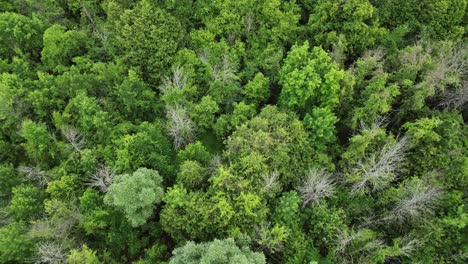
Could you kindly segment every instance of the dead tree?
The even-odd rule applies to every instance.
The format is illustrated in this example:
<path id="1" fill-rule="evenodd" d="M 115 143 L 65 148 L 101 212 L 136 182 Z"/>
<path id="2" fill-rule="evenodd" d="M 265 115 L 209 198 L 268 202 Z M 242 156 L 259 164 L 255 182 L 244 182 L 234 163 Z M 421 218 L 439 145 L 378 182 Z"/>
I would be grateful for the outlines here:
<path id="1" fill-rule="evenodd" d="M 353 192 L 358 192 L 367 189 L 374 191 L 382 189 L 395 179 L 396 173 L 398 166 L 404 159 L 406 151 L 408 148 L 408 137 L 403 137 L 393 144 L 387 144 L 379 151 L 370 155 L 365 159 L 358 161 L 355 168 L 352 170 L 354 174 L 359 175 L 359 179 L 353 184 L 352 189 Z"/>
<path id="2" fill-rule="evenodd" d="M 187 84 L 189 79 L 189 76 L 185 73 L 181 67 L 177 66 L 173 71 L 171 76 L 169 77 L 164 77 L 162 80 L 163 83 L 159 88 L 162 93 L 165 94 L 174 90 L 180 90 L 184 88 Z"/>
<path id="3" fill-rule="evenodd" d="M 98 188 L 101 192 L 105 193 L 113 182 L 113 180 L 115 172 L 110 168 L 106 166 L 102 165 L 100 165 L 94 174 L 92 174 L 88 183 L 89 186 Z"/>
<path id="4" fill-rule="evenodd" d="M 303 181 L 302 186 L 298 188 L 298 190 L 302 198 L 303 202 L 302 208 L 304 208 L 311 202 L 318 203 L 320 199 L 331 196 L 334 192 L 335 186 L 334 182 L 331 178 L 331 174 L 327 173 L 326 170 L 313 168 L 308 171 Z"/>
<path id="5" fill-rule="evenodd" d="M 403 193 L 402 197 L 396 204 L 392 211 L 392 215 L 386 218 L 388 220 L 394 220 L 399 223 L 418 220 L 427 215 L 432 214 L 435 207 L 442 193 L 440 189 L 430 185 L 423 183 L 420 179 L 414 184 L 406 184 L 403 188 Z"/>
<path id="6" fill-rule="evenodd" d="M 38 184 L 39 186 L 43 187 L 47 186 L 48 182 L 49 182 L 50 176 L 47 172 L 43 171 L 38 167 L 32 167 L 20 165 L 17 169 L 19 172 L 24 174 L 25 175 L 25 179 L 30 182 L 34 182 Z"/>
<path id="7" fill-rule="evenodd" d="M 73 127 L 67 126 L 62 129 L 62 133 L 67 140 L 73 148 L 75 151 L 80 152 L 86 145 L 85 138 L 77 129 Z"/>
<path id="8" fill-rule="evenodd" d="M 168 135 L 172 138 L 175 149 L 179 149 L 191 142 L 195 139 L 195 124 L 188 115 L 188 111 L 183 107 L 177 106 L 166 106 L 166 114 L 168 121 Z"/>
<path id="9" fill-rule="evenodd" d="M 41 243 L 38 248 L 38 258 L 36 263 L 45 263 L 52 264 L 61 263 L 65 263 L 66 258 L 66 254 L 64 249 L 62 245 L 54 242 L 48 241 Z"/>

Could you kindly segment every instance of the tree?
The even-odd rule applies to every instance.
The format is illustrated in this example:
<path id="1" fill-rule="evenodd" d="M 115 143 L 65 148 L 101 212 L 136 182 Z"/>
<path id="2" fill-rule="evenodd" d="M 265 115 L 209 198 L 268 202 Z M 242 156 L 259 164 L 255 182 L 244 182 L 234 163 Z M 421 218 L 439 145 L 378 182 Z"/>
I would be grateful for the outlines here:
<path id="1" fill-rule="evenodd" d="M 198 128 L 205 131 L 210 129 L 214 122 L 216 113 L 218 113 L 219 109 L 218 104 L 214 101 L 210 95 L 202 97 L 199 103 L 193 104 L 191 112 L 190 110 L 190 115 L 196 123 Z"/>
<path id="2" fill-rule="evenodd" d="M 245 97 L 247 102 L 252 103 L 256 105 L 259 105 L 264 102 L 269 98 L 270 94 L 270 81 L 268 77 L 265 77 L 263 73 L 259 72 L 245 85 L 241 92 Z"/>
<path id="3" fill-rule="evenodd" d="M 96 252 L 91 249 L 90 249 L 85 245 L 83 245 L 81 249 L 73 249 L 70 253 L 67 258 L 68 263 L 73 264 L 98 264 L 102 263 L 96 255 Z"/>
<path id="4" fill-rule="evenodd" d="M 467 4 L 466 0 L 441 0 L 431 1 L 427 0 L 419 1 L 388 1 L 376 0 L 376 5 L 380 11 L 379 16 L 382 24 L 392 29 L 402 25 L 409 26 L 414 35 L 420 35 L 429 37 L 433 39 L 456 39 L 461 38 L 464 32 L 463 23 L 463 18 Z"/>
<path id="5" fill-rule="evenodd" d="M 304 118 L 304 125 L 310 132 L 311 137 L 311 141 L 316 149 L 321 152 L 325 152 L 330 144 L 336 141 L 336 130 L 335 126 L 338 121 L 338 119 L 332 111 L 328 108 L 314 108 L 311 112 L 306 114 Z"/>
<path id="6" fill-rule="evenodd" d="M 212 158 L 212 156 L 208 151 L 204 144 L 200 141 L 196 141 L 196 142 L 188 144 L 185 148 L 177 152 L 177 160 L 181 163 L 185 161 L 191 160 L 196 161 L 205 166 L 208 165 Z"/>
<path id="7" fill-rule="evenodd" d="M 326 0 L 317 2 L 313 1 L 311 13 L 309 17 L 308 27 L 311 35 L 314 39 L 316 45 L 321 45 L 326 49 L 332 48 L 333 44 L 341 41 L 345 42 L 347 54 L 354 56 L 361 54 L 362 52 L 378 43 L 385 33 L 385 29 L 380 27 L 375 7 L 371 4 L 369 0 L 354 0 L 350 1 L 344 0 L 335 1 L 331 0 Z"/>
<path id="8" fill-rule="evenodd" d="M 12 218 L 18 221 L 27 221 L 39 216 L 43 209 L 43 205 L 44 193 L 38 188 L 34 186 L 30 185 L 18 185 L 12 189 L 13 198 L 7 208 L 7 212 L 12 216 Z"/>
<path id="9" fill-rule="evenodd" d="M 164 230 L 170 234 L 176 241 L 202 239 L 207 240 L 219 236 L 242 233 L 253 233 L 252 229 L 256 223 L 261 223 L 265 221 L 268 210 L 264 201 L 259 193 L 255 193 L 252 185 L 249 180 L 234 174 L 224 166 L 220 166 L 213 174 L 209 180 L 209 185 L 206 192 L 197 190 L 193 191 L 189 191 L 185 188 L 179 185 L 170 188 L 164 197 L 165 205 L 161 213 L 161 222 Z"/>
<path id="10" fill-rule="evenodd" d="M 297 175 L 301 175 L 305 169 L 309 166 L 312 159 L 313 151 L 310 145 L 310 141 L 302 123 L 291 112 L 281 111 L 276 107 L 272 106 L 266 106 L 259 114 L 247 122 L 239 126 L 227 140 L 227 147 L 224 154 L 231 163 L 241 162 L 242 158 L 246 157 L 255 152 L 267 158 L 266 164 L 270 170 L 259 174 L 255 174 L 258 178 L 258 182 L 263 184 L 262 176 L 270 171 L 276 171 L 279 173 L 278 182 L 281 186 L 288 186 L 299 181 Z"/>
<path id="11" fill-rule="evenodd" d="M 43 42 L 44 46 L 41 53 L 41 59 L 45 67 L 50 70 L 58 69 L 58 67 L 69 66 L 71 63 L 73 57 L 81 55 L 86 47 L 86 37 L 83 33 L 73 30 L 66 31 L 66 27 L 55 24 L 44 31 Z"/>
<path id="12" fill-rule="evenodd" d="M 23 122 L 21 130 L 21 135 L 27 140 L 23 145 L 29 158 L 37 164 L 48 166 L 53 165 L 53 162 L 56 157 L 57 153 L 55 145 L 53 139 L 49 133 L 45 124 L 39 122 L 39 124 L 29 120 Z"/>
<path id="13" fill-rule="evenodd" d="M 0 164 L 0 182 L 1 180 L 2 184 L 0 187 L 0 198 L 2 198 L 8 196 L 11 192 L 14 187 L 19 184 L 21 178 L 16 171 L 12 164 Z"/>
<path id="14" fill-rule="evenodd" d="M 249 79 L 253 77 L 258 71 L 262 71 L 268 76 L 274 78 L 280 65 L 281 60 L 286 46 L 292 43 L 295 35 L 300 32 L 300 28 L 298 24 L 300 17 L 300 10 L 295 2 L 287 2 L 274 0 L 267 3 L 262 1 L 253 0 L 234 1 L 230 0 L 218 3 L 214 3 L 207 1 L 203 1 L 198 4 L 198 16 L 206 26 L 207 30 L 213 33 L 215 37 L 227 40 L 229 44 L 234 43 L 238 44 L 245 43 L 245 60 L 246 66 L 243 74 Z M 231 12 L 235 9 L 235 13 Z"/>
<path id="15" fill-rule="evenodd" d="M 9 60 L 16 56 L 24 54 L 29 54 L 34 58 L 38 59 L 41 46 L 41 39 L 43 24 L 38 18 L 30 18 L 17 13 L 7 12 L 2 12 L 0 15 L 0 58 Z"/>
<path id="16" fill-rule="evenodd" d="M 232 237 L 224 240 L 220 240 L 216 239 L 211 242 L 196 244 L 191 241 L 187 242 L 183 247 L 177 248 L 173 251 L 173 256 L 169 262 L 171 264 L 194 264 L 199 263 L 216 264 L 232 264 L 236 263 L 243 264 L 251 263 L 256 264 L 266 263 L 264 255 L 260 253 L 252 252 L 247 246 L 239 247 Z"/>
<path id="17" fill-rule="evenodd" d="M 400 94 L 400 89 L 398 85 L 391 82 L 389 74 L 384 72 L 384 58 L 385 52 L 381 49 L 373 49 L 365 52 L 364 56 L 356 61 L 356 65 L 351 70 L 355 84 L 353 88 L 353 109 L 349 111 L 350 126 L 354 129 L 360 124 L 370 125 L 379 117 L 389 112 L 392 108 L 392 104 L 396 101 L 396 97 Z"/>
<path id="18" fill-rule="evenodd" d="M 115 98 L 118 104 L 117 109 L 126 119 L 133 120 L 149 121 L 152 120 L 152 116 L 156 113 L 155 104 L 156 101 L 155 92 L 150 89 L 138 75 L 136 71 L 132 70 L 128 70 L 128 75 L 113 91 Z"/>
<path id="19" fill-rule="evenodd" d="M 177 182 L 181 184 L 188 189 L 198 189 L 206 185 L 207 181 L 207 173 L 206 168 L 202 167 L 197 161 L 187 160 L 180 165 L 179 173 L 177 175 Z"/>
<path id="20" fill-rule="evenodd" d="M 159 120 L 153 123 L 144 122 L 137 126 L 131 126 L 126 132 L 126 134 L 117 136 L 113 143 L 115 158 L 110 158 L 107 163 L 113 167 L 118 172 L 129 172 L 137 170 L 140 167 L 144 167 L 157 170 L 164 177 L 169 176 L 173 170 L 173 166 L 170 162 L 172 154 L 171 144 L 164 132 L 165 128 Z"/>
<path id="21" fill-rule="evenodd" d="M 130 66 L 139 67 L 145 80 L 149 80 L 158 82 L 172 62 L 172 58 L 177 51 L 182 45 L 184 31 L 181 27 L 180 22 L 169 13 L 159 8 L 149 1 L 144 0 L 135 5 L 133 9 L 127 9 L 122 12 L 119 18 L 115 23 L 115 44 L 117 51 L 117 56 L 122 56 L 122 61 Z"/>
<path id="22" fill-rule="evenodd" d="M 285 107 L 296 111 L 302 115 L 311 110 L 312 107 L 327 107 L 332 109 L 338 105 L 341 93 L 340 86 L 340 82 L 344 77 L 344 72 L 338 69 L 338 67 L 321 47 L 315 47 L 309 50 L 309 44 L 307 41 L 302 45 L 294 45 L 289 52 L 280 71 L 279 83 L 281 84 L 282 88 L 279 100 L 281 105 Z"/>
<path id="23" fill-rule="evenodd" d="M 164 192 L 161 186 L 162 182 L 162 178 L 157 171 L 151 170 L 145 168 L 141 168 L 130 174 L 116 175 L 114 181 L 109 188 L 105 196 L 104 200 L 106 204 L 114 206 L 125 213 L 125 215 L 131 225 L 135 227 L 143 225 L 146 221 L 153 213 L 154 206 L 160 202 Z"/>
<path id="24" fill-rule="evenodd" d="M 35 242 L 29 238 L 27 234 L 27 227 L 22 223 L 12 223 L 5 226 L 0 227 L 0 261 L 5 263 L 12 262 L 26 262 L 30 260 L 33 256 L 35 248 Z"/>
<path id="25" fill-rule="evenodd" d="M 85 92 L 81 91 L 73 98 L 69 101 L 62 113 L 54 112 L 54 121 L 58 127 L 62 127 L 73 126 L 85 136 L 88 140 L 102 140 L 108 138 L 109 129 L 111 126 L 111 117 L 109 112 L 103 110 L 95 97 L 90 96 Z"/>

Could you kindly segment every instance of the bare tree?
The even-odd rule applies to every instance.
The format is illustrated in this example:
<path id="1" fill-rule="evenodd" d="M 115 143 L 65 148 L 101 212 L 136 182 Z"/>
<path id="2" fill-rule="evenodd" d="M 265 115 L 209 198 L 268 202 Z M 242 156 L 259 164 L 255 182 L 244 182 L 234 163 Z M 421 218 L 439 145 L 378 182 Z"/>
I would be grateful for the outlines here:
<path id="1" fill-rule="evenodd" d="M 106 41 L 108 37 L 108 33 L 99 28 L 94 18 L 96 15 L 92 13 L 90 9 L 89 9 L 85 6 L 83 6 L 82 9 L 82 13 L 90 22 L 93 33 L 98 37 L 101 42 L 106 42 Z"/>
<path id="2" fill-rule="evenodd" d="M 29 233 L 29 236 L 44 239 L 50 239 L 56 241 L 62 241 L 71 235 L 71 231 L 83 216 L 80 211 L 80 209 L 75 198 L 67 201 L 61 200 L 55 200 L 48 204 L 47 212 L 48 216 L 34 222 L 31 226 Z"/>
<path id="3" fill-rule="evenodd" d="M 208 64 L 209 60 L 209 51 L 208 51 L 205 49 L 204 49 L 200 51 L 198 55 L 201 62 L 205 64 Z"/>
<path id="4" fill-rule="evenodd" d="M 302 198 L 303 202 L 302 208 L 306 207 L 310 202 L 318 203 L 320 199 L 331 196 L 334 192 L 335 186 L 334 182 L 331 178 L 331 174 L 327 173 L 326 170 L 313 168 L 309 170 L 306 174 L 301 187 L 297 188 Z"/>
<path id="5" fill-rule="evenodd" d="M 344 41 L 342 35 L 338 36 L 338 40 L 332 44 L 332 47 L 330 51 L 328 52 L 330 57 L 331 57 L 334 62 L 342 66 L 346 56 L 345 54 L 346 46 L 346 45 Z"/>
<path id="6" fill-rule="evenodd" d="M 398 247 L 397 251 L 392 254 L 398 256 L 411 257 L 416 250 L 421 246 L 421 242 L 417 239 L 408 237 L 403 237 L 403 238 L 400 244 L 402 245 L 399 247 Z"/>
<path id="7" fill-rule="evenodd" d="M 450 45 L 443 45 L 438 52 L 434 67 L 427 72 L 423 81 L 416 86 L 419 87 L 425 87 L 431 89 L 432 93 L 436 91 L 444 91 L 446 82 L 449 76 L 455 76 L 458 78 L 465 78 L 468 74 L 468 62 L 467 58 L 468 50 L 468 46 L 465 42 L 464 44 L 454 46 Z"/>
<path id="8" fill-rule="evenodd" d="M 424 44 L 421 40 L 419 43 L 402 51 L 400 55 L 400 60 L 403 64 L 415 66 L 418 68 L 422 67 L 425 64 L 430 60 L 430 55 L 432 51 L 432 45 L 430 44 Z M 423 45 L 425 46 L 427 47 L 423 47 Z"/>
<path id="9" fill-rule="evenodd" d="M 55 242 L 48 241 L 40 244 L 38 250 L 38 259 L 35 263 L 46 263 L 51 264 L 60 263 L 64 263 L 66 259 L 66 254 L 63 245 L 55 243 Z"/>
<path id="10" fill-rule="evenodd" d="M 410 184 L 405 184 L 403 188 L 403 193 L 402 198 L 398 201 L 396 205 L 392 211 L 392 215 L 386 218 L 386 220 L 394 220 L 400 223 L 407 221 L 417 220 L 428 214 L 432 214 L 433 210 L 441 195 L 442 191 L 436 187 L 425 184 L 420 180 L 419 180 L 414 183 Z"/>
<path id="11" fill-rule="evenodd" d="M 369 235 L 370 230 L 366 229 L 361 229 L 356 231 L 354 230 L 349 231 L 345 230 L 338 230 L 337 237 L 336 253 L 338 258 L 340 259 L 340 263 L 370 263 L 371 256 L 372 256 L 378 252 L 378 250 L 382 249 L 385 245 L 382 240 L 378 239 L 371 239 Z"/>
<path id="12" fill-rule="evenodd" d="M 230 59 L 228 55 L 224 54 L 221 59 L 220 63 L 211 68 L 212 72 L 212 76 L 214 81 L 220 81 L 224 84 L 231 84 L 235 82 L 238 78 L 235 73 L 236 71 L 235 66 Z"/>
<path id="13" fill-rule="evenodd" d="M 255 31 L 256 27 L 255 15 L 251 12 L 248 12 L 243 18 L 244 25 L 245 29 L 245 31 L 247 35 Z"/>
<path id="14" fill-rule="evenodd" d="M 50 176 L 47 172 L 42 171 L 39 167 L 32 167 L 20 165 L 17 169 L 19 172 L 24 174 L 27 181 L 34 182 L 38 184 L 39 186 L 43 187 L 47 186 L 48 182 L 49 182 Z"/>
<path id="15" fill-rule="evenodd" d="M 440 104 L 440 106 L 446 109 L 459 109 L 463 107 L 468 101 L 468 80 L 466 79 L 462 82 L 461 86 L 453 90 L 449 91 L 446 92 L 442 101 Z"/>
<path id="16" fill-rule="evenodd" d="M 364 59 L 368 59 L 372 60 L 376 62 L 381 62 L 385 55 L 385 52 L 383 48 L 379 47 L 379 48 L 368 50 L 364 53 L 363 57 Z"/>
<path id="17" fill-rule="evenodd" d="M 408 149 L 408 143 L 409 141 L 407 137 L 402 137 L 393 144 L 386 144 L 379 152 L 369 155 L 366 159 L 358 161 L 355 168 L 352 169 L 353 173 L 359 177 L 352 187 L 353 192 L 358 192 L 368 188 L 373 191 L 380 190 L 387 186 L 389 183 L 395 179 L 397 169 L 400 162 L 404 160 L 406 150 Z"/>
<path id="18" fill-rule="evenodd" d="M 273 171 L 271 171 L 263 176 L 264 182 L 264 189 L 267 194 L 272 192 L 276 192 L 280 188 L 279 179 L 279 172 L 275 170 Z"/>
<path id="19" fill-rule="evenodd" d="M 212 159 L 208 165 L 207 169 L 207 173 L 210 175 L 216 171 L 222 164 L 222 159 L 221 155 L 217 154 L 215 154 Z"/>
<path id="20" fill-rule="evenodd" d="M 185 107 L 181 107 L 177 105 L 175 106 L 166 106 L 166 114 L 168 121 L 168 131 L 169 135 L 173 140 L 174 148 L 179 149 L 187 144 L 192 142 L 195 138 L 195 123 L 191 120 Z"/>
<path id="21" fill-rule="evenodd" d="M 365 130 L 375 131 L 384 127 L 385 127 L 389 118 L 387 115 L 383 115 L 377 117 L 372 124 L 369 125 L 364 122 L 361 121 L 360 124 L 359 129 L 356 131 L 361 132 Z"/>
<path id="22" fill-rule="evenodd" d="M 106 166 L 102 165 L 100 165 L 94 174 L 92 174 L 89 181 L 87 185 L 98 188 L 101 192 L 105 193 L 113 182 L 114 174 L 115 176 L 115 171 L 112 169 Z"/>
<path id="23" fill-rule="evenodd" d="M 6 208 L 6 202 L 4 205 L 3 201 L 0 207 L 0 226 L 5 226 L 9 224 L 12 220 L 12 219 L 8 217 L 8 212 Z"/>
<path id="24" fill-rule="evenodd" d="M 55 238 L 54 229 L 53 225 L 50 220 L 49 218 L 44 218 L 42 219 L 33 221 L 30 228 L 29 232 L 29 236 L 30 236 L 34 238 L 42 238 L 40 239 L 47 238 Z"/>
<path id="25" fill-rule="evenodd" d="M 73 148 L 75 151 L 80 152 L 86 145 L 84 136 L 75 128 L 70 126 L 65 126 L 67 127 L 62 128 L 62 133 L 67 140 Z"/>
<path id="26" fill-rule="evenodd" d="M 180 90 L 184 88 L 188 82 L 189 78 L 188 74 L 185 73 L 182 67 L 177 66 L 172 72 L 172 76 L 168 77 L 164 77 L 162 80 L 163 83 L 159 88 L 163 94 L 167 93 L 173 90 Z"/>

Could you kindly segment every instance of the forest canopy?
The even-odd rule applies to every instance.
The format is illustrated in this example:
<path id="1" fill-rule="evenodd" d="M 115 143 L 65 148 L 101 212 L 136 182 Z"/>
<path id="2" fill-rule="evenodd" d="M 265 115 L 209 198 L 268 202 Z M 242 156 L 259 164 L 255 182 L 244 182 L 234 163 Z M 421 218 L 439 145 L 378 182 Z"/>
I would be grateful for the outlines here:
<path id="1" fill-rule="evenodd" d="M 65 263 L 254 264 L 271 263 L 305 264 L 358 263 L 468 263 L 468 129 L 468 27 L 467 0 L 137 0 L 0 0 L 0 263 Z"/>

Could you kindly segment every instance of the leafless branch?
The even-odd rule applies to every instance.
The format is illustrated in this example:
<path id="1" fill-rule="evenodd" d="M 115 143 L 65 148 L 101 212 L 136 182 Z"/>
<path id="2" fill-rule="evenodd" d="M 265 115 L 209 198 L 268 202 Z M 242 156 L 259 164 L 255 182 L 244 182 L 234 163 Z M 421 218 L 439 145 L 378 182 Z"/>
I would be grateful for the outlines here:
<path id="1" fill-rule="evenodd" d="M 209 52 L 205 49 L 204 49 L 200 51 L 198 55 L 201 62 L 205 64 L 207 64 L 209 61 Z"/>
<path id="2" fill-rule="evenodd" d="M 38 184 L 39 186 L 44 187 L 48 184 L 50 176 L 47 172 L 43 171 L 38 167 L 32 167 L 20 165 L 17 169 L 19 172 L 24 174 L 27 181 L 34 182 Z"/>
<path id="3" fill-rule="evenodd" d="M 383 48 L 379 47 L 381 48 L 372 49 L 365 52 L 363 57 L 366 59 L 372 59 L 372 60 L 377 62 L 381 61 L 384 57 L 385 56 L 385 52 Z"/>
<path id="4" fill-rule="evenodd" d="M 354 183 L 352 187 L 353 192 L 358 192 L 368 188 L 373 191 L 380 190 L 389 184 L 393 180 L 394 180 L 399 163 L 404 160 L 406 150 L 408 149 L 408 137 L 403 137 L 394 144 L 384 146 L 378 153 L 369 155 L 365 160 L 360 160 L 353 169 L 353 173 L 359 176 L 359 180 Z"/>
<path id="5" fill-rule="evenodd" d="M 179 90 L 183 89 L 186 85 L 189 79 L 189 75 L 185 73 L 182 67 L 177 66 L 172 72 L 172 76 L 168 77 L 164 77 L 162 80 L 163 84 L 159 87 L 162 93 L 166 93 L 172 90 Z"/>
<path id="6" fill-rule="evenodd" d="M 360 124 L 359 130 L 358 131 L 370 130 L 373 131 L 377 130 L 383 127 L 387 124 L 388 120 L 388 116 L 386 115 L 381 115 L 383 116 L 378 116 L 370 126 L 361 121 Z"/>
<path id="7" fill-rule="evenodd" d="M 62 133 L 67 140 L 76 152 L 81 152 L 82 149 L 86 147 L 86 144 L 84 136 L 75 128 L 73 127 L 67 126 L 63 128 L 62 129 Z"/>
<path id="8" fill-rule="evenodd" d="M 425 215 L 433 213 L 433 210 L 440 197 L 442 193 L 440 189 L 432 186 L 426 185 L 421 181 L 419 181 L 413 185 L 405 184 L 403 191 L 403 197 L 397 203 L 395 207 L 392 211 L 392 216 L 385 218 L 388 220 L 395 220 L 400 223 L 407 221 L 416 220 L 421 218 Z"/>
<path id="9" fill-rule="evenodd" d="M 313 168 L 308 171 L 306 175 L 302 185 L 298 190 L 301 195 L 303 202 L 302 208 L 306 207 L 310 202 L 318 203 L 320 199 L 330 196 L 334 193 L 335 186 L 334 182 L 331 178 L 331 174 L 327 173 L 326 170 Z"/>
<path id="10" fill-rule="evenodd" d="M 367 263 L 366 261 L 372 255 L 380 249 L 384 247 L 383 241 L 379 239 L 374 239 L 365 241 L 366 233 L 366 229 L 354 231 L 354 230 L 349 231 L 338 230 L 337 237 L 337 242 L 336 253 L 340 260 L 340 263 Z"/>
<path id="11" fill-rule="evenodd" d="M 195 126 L 194 122 L 190 118 L 186 108 L 177 105 L 175 106 L 166 106 L 166 114 L 168 121 L 168 131 L 169 135 L 173 140 L 174 148 L 179 149 L 187 144 L 192 142 L 195 138 Z"/>
<path id="12" fill-rule="evenodd" d="M 427 72 L 424 81 L 418 84 L 417 87 L 425 87 L 429 88 L 434 91 L 444 91 L 445 89 L 446 80 L 449 79 L 448 76 L 456 76 L 459 78 L 465 78 L 468 74 L 468 58 L 467 60 L 468 49 L 466 44 L 465 44 L 455 46 L 449 45 L 443 45 L 437 55 L 437 59 L 433 68 Z"/>
<path id="13" fill-rule="evenodd" d="M 463 107 L 468 101 L 468 80 L 466 79 L 462 81 L 461 87 L 451 91 L 447 91 L 444 96 L 444 98 L 440 104 L 440 106 L 446 109 L 459 109 Z"/>
<path id="14" fill-rule="evenodd" d="M 87 185 L 98 188 L 103 193 L 107 192 L 109 186 L 113 183 L 113 179 L 115 174 L 114 170 L 106 166 L 102 165 L 100 165 L 94 174 L 92 174 L 89 181 Z"/>
<path id="15" fill-rule="evenodd" d="M 100 30 L 99 30 L 93 17 L 94 16 L 89 9 L 85 6 L 83 6 L 82 9 L 82 14 L 90 21 L 93 32 L 102 42 L 104 42 L 106 41 L 108 36 L 107 35 L 106 33 Z"/>
<path id="16" fill-rule="evenodd" d="M 38 259 L 36 263 L 46 263 L 51 264 L 60 263 L 64 263 L 66 259 L 66 254 L 63 245 L 55 243 L 55 242 L 48 241 L 40 244 L 38 250 Z"/>
<path id="17" fill-rule="evenodd" d="M 211 68 L 212 72 L 212 76 L 214 81 L 220 81 L 224 84 L 231 84 L 235 82 L 238 78 L 235 73 L 236 69 L 235 70 L 235 66 L 230 60 L 228 55 L 224 54 L 221 59 L 221 60 L 220 64 L 216 65 L 215 66 Z"/>
<path id="18" fill-rule="evenodd" d="M 273 192 L 279 188 L 279 172 L 275 170 L 274 171 L 270 171 L 268 174 L 264 175 L 264 189 L 266 193 L 268 193 Z"/>
<path id="19" fill-rule="evenodd" d="M 215 172 L 222 164 L 222 159 L 221 155 L 217 154 L 215 154 L 209 164 L 207 168 L 208 175 L 209 174 L 211 174 Z"/>
<path id="20" fill-rule="evenodd" d="M 255 15 L 251 12 L 249 12 L 249 13 L 245 15 L 243 19 L 244 23 L 245 31 L 248 35 L 256 29 L 255 19 Z"/>
<path id="21" fill-rule="evenodd" d="M 403 244 L 399 249 L 398 254 L 400 256 L 411 257 L 415 250 L 416 252 L 417 248 L 421 246 L 421 242 L 417 239 L 411 239 L 407 237 L 404 237 L 403 242 L 402 240 Z"/>

